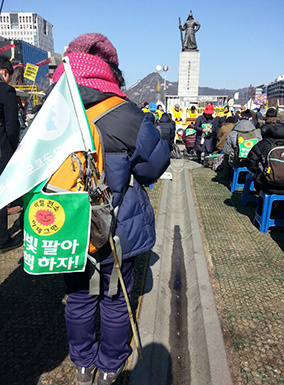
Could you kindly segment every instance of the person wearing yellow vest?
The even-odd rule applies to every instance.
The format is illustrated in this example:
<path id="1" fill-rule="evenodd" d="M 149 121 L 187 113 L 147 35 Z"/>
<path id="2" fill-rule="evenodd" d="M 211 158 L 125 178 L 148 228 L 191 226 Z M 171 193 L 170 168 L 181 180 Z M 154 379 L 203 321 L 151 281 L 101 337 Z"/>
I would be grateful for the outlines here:
<path id="1" fill-rule="evenodd" d="M 229 108 L 226 104 L 224 107 L 224 110 L 221 116 L 226 118 L 227 119 L 230 115 L 231 117 L 231 114 L 229 110 Z"/>
<path id="2" fill-rule="evenodd" d="M 156 112 L 158 115 L 159 120 L 162 116 L 164 112 L 163 109 L 163 108 L 161 104 L 159 104 L 157 106 L 157 110 Z"/>
<path id="3" fill-rule="evenodd" d="M 197 118 L 198 116 L 198 114 L 195 106 L 193 104 L 190 109 L 190 110 L 187 111 L 187 114 L 189 118 Z"/>
<path id="4" fill-rule="evenodd" d="M 147 102 L 145 102 L 143 107 L 142 110 L 144 113 L 150 112 L 149 107 L 149 103 Z"/>
<path id="5" fill-rule="evenodd" d="M 175 122 L 176 126 L 176 130 L 181 127 L 183 122 L 184 122 L 184 115 L 182 110 L 179 105 L 180 104 L 175 104 L 173 111 L 173 119 Z"/>

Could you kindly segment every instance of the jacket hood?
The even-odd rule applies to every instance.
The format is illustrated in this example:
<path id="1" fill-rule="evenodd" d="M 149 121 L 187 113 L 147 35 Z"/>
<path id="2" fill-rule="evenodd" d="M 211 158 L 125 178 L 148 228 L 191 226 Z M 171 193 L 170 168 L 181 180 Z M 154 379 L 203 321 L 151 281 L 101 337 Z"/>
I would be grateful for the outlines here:
<path id="1" fill-rule="evenodd" d="M 78 86 L 83 103 L 86 109 L 97 103 L 98 103 L 108 98 L 113 96 L 117 96 L 116 94 L 110 93 L 103 93 L 95 89 L 87 87 L 87 86 L 78 85 Z"/>
<path id="2" fill-rule="evenodd" d="M 154 114 L 150 112 L 146 112 L 145 114 L 149 119 L 152 124 L 155 124 L 155 119 Z"/>
<path id="3" fill-rule="evenodd" d="M 244 132 L 249 132 L 255 130 L 256 128 L 250 120 L 244 119 L 242 119 L 236 123 L 233 129 L 235 130 L 233 131 Z"/>
<path id="4" fill-rule="evenodd" d="M 268 124 L 262 132 L 263 137 L 266 138 L 284 139 L 284 123 L 281 123 L 280 121 L 276 121 Z"/>
<path id="5" fill-rule="evenodd" d="M 86 109 L 87 109 L 95 104 L 100 102 L 108 98 L 113 96 L 117 96 L 116 94 L 110 93 L 103 93 L 95 89 L 85 86 L 83 86 L 79 84 L 78 86 L 81 97 L 84 105 Z M 53 83 L 48 89 L 46 93 L 44 100 L 46 100 L 49 95 L 57 83 Z M 126 99 L 128 98 L 123 98 Z"/>
<path id="6" fill-rule="evenodd" d="M 159 120 L 159 121 L 163 123 L 167 123 L 170 122 L 170 118 L 169 117 L 165 112 Z"/>

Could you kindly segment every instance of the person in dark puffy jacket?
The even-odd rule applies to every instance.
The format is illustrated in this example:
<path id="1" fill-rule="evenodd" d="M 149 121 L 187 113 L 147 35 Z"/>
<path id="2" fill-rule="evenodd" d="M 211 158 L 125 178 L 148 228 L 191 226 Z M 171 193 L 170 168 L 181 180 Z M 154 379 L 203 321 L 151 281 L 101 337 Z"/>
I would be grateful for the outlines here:
<path id="1" fill-rule="evenodd" d="M 17 98 L 15 88 L 8 84 L 14 71 L 9 58 L 2 55 L 0 55 L 0 175 L 2 173 L 17 147 L 19 142 L 19 137 L 20 127 L 18 117 L 18 109 Z M 0 252 L 7 251 L 18 247 L 22 245 L 22 236 L 19 234 L 12 239 L 8 231 L 7 214 L 7 208 L 6 206 L 0 210 Z"/>
<path id="2" fill-rule="evenodd" d="M 175 136 L 175 123 L 172 121 L 167 113 L 163 113 L 159 121 L 157 128 L 159 130 L 161 138 L 162 139 L 168 143 L 169 149 L 171 152 L 173 148 L 173 144 Z"/>
<path id="3" fill-rule="evenodd" d="M 185 130 L 183 130 L 182 138 L 186 148 L 188 156 L 189 155 L 193 155 L 193 152 L 195 143 L 196 135 L 196 131 L 194 127 L 194 124 L 192 123 L 187 126 Z"/>
<path id="4" fill-rule="evenodd" d="M 250 171 L 254 173 L 254 184 L 255 188 L 258 193 L 262 190 L 267 194 L 277 194 L 284 195 L 284 181 L 278 185 L 271 184 L 265 176 L 265 168 L 267 164 L 267 156 L 272 147 L 276 145 L 284 146 L 284 123 L 282 123 L 278 120 L 273 120 L 268 124 L 263 132 L 263 139 L 256 144 L 254 146 L 250 151 L 247 157 L 246 162 L 246 166 Z"/>
<path id="5" fill-rule="evenodd" d="M 137 255 L 150 250 L 155 242 L 155 224 L 154 213 L 143 185 L 150 185 L 160 177 L 170 163 L 170 153 L 167 143 L 162 140 L 158 132 L 145 114 L 133 103 L 128 101 L 100 118 L 96 125 L 104 144 L 104 165 L 107 183 L 113 191 L 113 203 L 114 209 L 119 205 L 115 235 L 119 237 L 122 250 L 122 261 L 121 270 L 128 293 L 132 290 L 134 261 Z M 95 370 L 98 370 L 98 385 L 112 384 L 123 370 L 130 351 L 127 341 L 129 330 L 129 318 L 126 304 L 120 285 L 116 295 L 109 297 L 108 292 L 114 260 L 109 243 L 93 256 L 100 262 L 100 295 L 89 295 L 89 282 L 92 266 L 89 262 L 84 273 L 72 273 L 64 275 L 68 297 L 66 301 L 65 315 L 69 346 L 70 357 L 77 367 L 77 385 L 92 384 Z M 125 98 L 121 88 L 125 83 L 118 65 L 118 59 L 116 50 L 109 40 L 101 34 L 89 33 L 79 37 L 70 43 L 65 53 L 68 57 L 86 109 L 114 95 Z M 100 305 L 100 339 L 96 336 L 95 325 L 95 311 Z M 62 63 L 54 73 L 53 80 L 57 83 L 64 70 Z"/>
<path id="6" fill-rule="evenodd" d="M 269 128 L 271 123 L 273 123 L 273 124 L 278 121 L 279 121 L 279 117 L 277 115 L 277 110 L 273 107 L 269 107 L 266 113 L 265 119 L 265 123 L 261 126 L 261 133 L 263 137 L 265 137 L 265 133 L 268 128 Z"/>
<path id="7" fill-rule="evenodd" d="M 203 114 L 197 118 L 194 128 L 195 128 L 196 132 L 195 148 L 197 155 L 197 159 L 198 163 L 201 163 L 201 156 L 203 152 L 204 158 L 203 163 L 206 164 L 206 156 L 210 155 L 214 150 L 214 128 L 213 124 L 214 118 L 213 116 L 214 112 L 214 108 L 212 105 L 208 104 L 203 112 Z"/>

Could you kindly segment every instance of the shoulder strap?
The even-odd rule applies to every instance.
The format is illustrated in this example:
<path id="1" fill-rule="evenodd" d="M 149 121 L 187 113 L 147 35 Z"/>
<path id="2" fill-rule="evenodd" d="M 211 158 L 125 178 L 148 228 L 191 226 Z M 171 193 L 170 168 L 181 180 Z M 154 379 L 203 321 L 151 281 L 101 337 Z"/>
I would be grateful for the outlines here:
<path id="1" fill-rule="evenodd" d="M 117 108 L 127 102 L 123 99 L 115 96 L 114 97 L 108 98 L 88 109 L 86 113 L 88 120 L 94 124 L 100 120 L 101 118 Z M 94 266 L 92 275 L 89 282 L 89 293 L 93 295 L 98 295 L 100 292 L 100 274 L 98 274 L 100 267 L 95 258 L 88 255 L 89 259 Z M 117 268 L 114 263 L 111 275 L 109 287 L 108 296 L 112 296 L 117 294 L 118 287 L 118 283 Z M 119 264 L 121 265 L 122 259 L 122 252 L 119 239 L 116 235 L 113 239 L 118 257 Z M 114 220 L 115 222 L 120 204 L 114 209 Z M 103 157 L 102 152 L 103 150 L 100 146 L 100 150 L 98 152 L 98 147 L 95 142 L 95 148 L 97 149 L 97 153 L 100 152 Z M 128 185 L 126 185 L 123 191 L 122 196 L 123 197 L 127 189 Z"/>
<path id="2" fill-rule="evenodd" d="M 102 174 L 103 168 L 104 150 L 103 141 L 100 133 L 96 126 L 96 124 L 101 118 L 120 106 L 126 102 L 125 100 L 116 96 L 113 96 L 102 101 L 98 103 L 86 110 L 86 114 L 90 127 L 96 151 L 96 166 L 100 174 Z"/>
<path id="3" fill-rule="evenodd" d="M 123 104 L 127 101 L 117 96 L 113 96 L 102 101 L 89 108 L 86 112 L 88 119 L 89 120 L 93 122 L 94 124 L 104 116 L 110 112 L 114 110 Z"/>

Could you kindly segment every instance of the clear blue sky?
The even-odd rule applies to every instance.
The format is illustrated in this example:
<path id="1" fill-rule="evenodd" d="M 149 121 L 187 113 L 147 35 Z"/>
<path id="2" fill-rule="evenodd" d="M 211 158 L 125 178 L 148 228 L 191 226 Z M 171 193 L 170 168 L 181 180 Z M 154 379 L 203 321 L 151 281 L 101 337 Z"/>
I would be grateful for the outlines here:
<path id="1" fill-rule="evenodd" d="M 36 13 L 53 24 L 53 28 L 55 52 L 62 53 L 70 41 L 82 34 L 92 32 L 98 32 L 106 35 L 117 49 L 121 68 L 124 74 L 128 87 L 155 70 L 156 65 L 168 65 L 167 80 L 178 81 L 179 54 L 181 50 L 180 32 L 178 28 L 178 16 L 184 24 L 191 8 L 194 17 L 202 25 L 196 36 L 197 44 L 201 55 L 199 85 L 217 88 L 235 89 L 274 81 L 277 76 L 284 74 L 284 0 L 194 0 L 190 1 L 182 0 L 81 0 L 50 0 L 46 1 L 32 0 L 5 0 L 2 12 L 20 11 Z"/>

